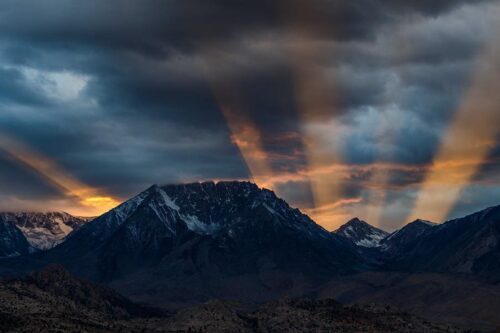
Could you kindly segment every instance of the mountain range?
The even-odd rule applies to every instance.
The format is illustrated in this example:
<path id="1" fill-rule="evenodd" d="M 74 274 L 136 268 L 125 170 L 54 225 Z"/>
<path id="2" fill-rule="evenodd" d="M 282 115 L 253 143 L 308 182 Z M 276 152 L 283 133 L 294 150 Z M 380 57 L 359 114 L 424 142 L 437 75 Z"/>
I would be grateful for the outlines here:
<path id="1" fill-rule="evenodd" d="M 455 219 L 439 225 L 430 225 L 421 222 L 419 234 L 416 240 L 405 243 L 392 253 L 384 266 L 403 271 L 432 272 L 444 272 L 477 274 L 500 277 L 500 206 L 495 206 L 462 218 Z M 399 238 L 397 233 L 393 238 Z M 389 239 L 389 244 L 395 240 Z"/>
<path id="2" fill-rule="evenodd" d="M 200 183 L 159 187 L 154 186 L 83 227 L 60 245 L 39 255 L 37 259 L 43 262 L 54 262 L 62 264 L 75 274 L 108 284 L 137 300 L 159 305 L 195 302 L 216 298 L 239 298 L 258 301 L 269 299 L 285 294 L 300 294 L 332 276 L 354 272 L 364 267 L 364 261 L 353 246 L 344 239 L 325 230 L 299 211 L 291 207 L 269 190 L 260 189 L 254 184 L 243 182 Z M 246 288 L 237 288 L 243 284 Z"/>
<path id="3" fill-rule="evenodd" d="M 404 290 L 406 303 L 422 302 L 421 285 L 413 283 L 409 276 L 430 278 L 462 286 L 462 290 L 474 291 L 473 285 L 486 291 L 489 308 L 500 310 L 500 296 L 496 297 L 500 278 L 500 205 L 474 214 L 440 224 L 417 220 L 392 233 L 388 233 L 356 218 L 330 233 L 270 191 L 248 182 L 205 182 L 179 185 L 153 186 L 115 208 L 89 222 L 53 214 L 51 222 L 35 214 L 32 222 L 5 213 L 0 220 L 0 257 L 0 275 L 20 276 L 54 263 L 62 266 L 77 276 L 106 285 L 135 301 L 172 310 L 217 299 L 262 303 L 282 297 L 334 297 L 347 303 L 380 300 L 382 304 L 405 306 L 396 290 Z M 460 290 L 448 290 L 440 281 L 434 293 L 443 293 L 440 299 L 429 300 L 428 308 L 439 314 L 447 309 L 436 305 L 461 297 L 472 302 L 468 295 L 460 294 Z M 458 316 L 446 317 L 452 320 L 463 317 L 468 324 L 479 310 L 472 304 L 466 308 L 461 308 Z M 33 236 L 38 228 L 44 228 L 43 236 L 54 235 L 49 246 L 38 246 Z M 478 325 L 500 325 L 500 321 L 488 315 Z M 370 282 L 372 278 L 379 284 L 380 289 Z M 456 280 L 455 274 L 462 274 L 462 280 Z"/>
<path id="4" fill-rule="evenodd" d="M 77 230 L 90 220 L 87 218 L 76 217 L 64 212 L 48 212 L 44 213 L 38 212 L 0 212 L 0 221 L 5 225 L 12 225 L 20 230 L 30 245 L 35 250 L 46 250 L 51 248 L 62 242 L 71 233 Z"/>

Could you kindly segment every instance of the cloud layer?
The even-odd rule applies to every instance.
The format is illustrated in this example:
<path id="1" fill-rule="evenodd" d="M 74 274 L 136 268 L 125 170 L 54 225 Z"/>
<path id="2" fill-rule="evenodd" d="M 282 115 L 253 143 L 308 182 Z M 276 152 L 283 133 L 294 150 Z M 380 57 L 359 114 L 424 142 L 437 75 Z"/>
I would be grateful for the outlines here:
<path id="1" fill-rule="evenodd" d="M 260 178 L 290 202 L 314 214 L 324 226 L 331 228 L 354 214 L 391 229 L 401 225 L 411 213 L 422 181 L 470 85 L 478 62 L 497 30 L 498 1 L 338 1 L 334 0 L 252 1 L 76 1 L 23 1 L 5 1 L 0 4 L 0 133 L 11 137 L 52 160 L 82 183 L 122 200 L 154 183 L 224 179 Z M 65 193 L 11 155 L 0 149 L 0 209 L 37 209 L 67 200 Z M 472 182 L 464 191 L 449 216 L 454 216 L 492 205 L 499 185 L 497 148 L 493 150 Z M 249 157 L 235 128 L 251 128 L 259 135 L 258 154 Z M 327 187 L 338 187 L 340 195 L 328 195 L 329 207 L 318 207 L 318 189 L 314 187 L 315 177 L 324 177 Z M 264 175 L 252 175 L 250 158 L 262 157 L 268 166 Z M 311 139 L 322 143 L 311 147 Z"/>

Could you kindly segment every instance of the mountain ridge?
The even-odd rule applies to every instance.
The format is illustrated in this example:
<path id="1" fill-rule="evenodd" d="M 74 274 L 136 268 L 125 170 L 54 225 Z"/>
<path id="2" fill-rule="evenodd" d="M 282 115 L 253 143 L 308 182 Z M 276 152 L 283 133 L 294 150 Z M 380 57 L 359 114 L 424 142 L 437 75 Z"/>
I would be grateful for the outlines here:
<path id="1" fill-rule="evenodd" d="M 426 229 L 411 246 L 402 248 L 400 252 L 393 255 L 386 265 L 394 267 L 401 270 L 447 272 L 477 274 L 492 274 L 500 276 L 500 204 L 468 215 L 464 217 L 450 220 L 444 223 L 432 226 Z"/>
<path id="2" fill-rule="evenodd" d="M 278 295 L 295 289 L 300 293 L 332 275 L 343 274 L 360 270 L 365 263 L 352 245 L 340 236 L 331 234 L 297 209 L 291 207 L 272 192 L 247 182 L 205 182 L 189 184 L 160 186 L 155 185 L 84 226 L 61 244 L 37 256 L 41 262 L 55 262 L 63 265 L 76 274 L 98 281 L 106 282 L 129 295 L 141 297 L 150 292 L 142 289 L 155 288 L 169 293 L 162 296 L 161 292 L 151 293 L 155 298 L 154 302 L 160 302 L 160 298 L 184 299 L 186 294 L 195 294 L 197 299 L 205 300 L 215 297 L 226 297 L 231 289 L 220 283 L 225 280 L 227 285 L 234 284 L 239 279 L 247 280 L 248 290 L 241 290 L 242 296 L 260 299 Z M 151 276 L 162 276 L 160 280 L 150 281 Z M 190 279 L 189 286 L 184 285 Z"/>
<path id="3" fill-rule="evenodd" d="M 466 316 L 466 321 L 474 321 L 474 288 L 482 288 L 484 295 L 491 294 L 483 303 L 495 309 L 494 303 L 497 290 L 494 284 L 500 282 L 499 265 L 500 205 L 438 225 L 417 220 L 388 235 L 376 247 L 362 247 L 342 235 L 327 231 L 270 191 L 248 182 L 204 182 L 161 186 L 154 185 L 70 234 L 64 242 L 49 250 L 0 260 L 0 275 L 20 275 L 53 263 L 61 265 L 77 276 L 107 285 L 134 301 L 173 310 L 215 299 L 261 303 L 284 297 L 320 297 L 329 293 L 342 300 L 380 300 L 384 304 L 403 304 L 398 291 L 403 291 L 406 300 L 425 304 L 427 292 L 440 295 L 439 300 L 429 299 L 429 307 L 442 316 L 440 305 L 449 304 L 457 297 L 465 297 L 473 310 L 457 307 L 458 316 Z M 357 218 L 346 225 L 370 226 Z M 450 288 L 442 281 L 450 281 L 464 292 Z M 385 282 L 385 277 L 393 279 L 398 285 Z M 464 279 L 454 279 L 455 274 L 462 274 Z M 428 287 L 420 293 L 423 284 Z M 391 273 L 399 274 L 397 280 Z"/>

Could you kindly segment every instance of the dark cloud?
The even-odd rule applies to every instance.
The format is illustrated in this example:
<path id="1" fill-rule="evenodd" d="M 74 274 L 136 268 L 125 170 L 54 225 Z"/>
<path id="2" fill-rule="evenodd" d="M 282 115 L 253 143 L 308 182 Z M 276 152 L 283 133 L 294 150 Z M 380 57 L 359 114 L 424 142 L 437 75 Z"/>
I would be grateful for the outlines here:
<path id="1" fill-rule="evenodd" d="M 27 1 L 22 3 L 12 0 L 1 2 L 0 11 L 1 18 L 0 31 L 12 38 L 26 38 L 33 42 L 45 42 L 57 45 L 77 44 L 98 45 L 111 49 L 132 50 L 152 56 L 162 56 L 170 51 L 172 47 L 193 47 L 197 40 L 238 38 L 247 33 L 266 32 L 270 30 L 283 28 L 283 22 L 289 19 L 295 19 L 289 26 L 301 33 L 305 31 L 316 33 L 322 32 L 328 37 L 339 40 L 348 40 L 373 36 L 378 25 L 383 24 L 402 16 L 419 14 L 436 16 L 470 2 L 466 0 L 430 1 L 382 1 L 366 0 L 354 2 L 331 0 L 312 0 L 238 1 L 220 0 L 207 2 L 199 0 L 169 1 L 148 0 L 144 1 L 101 1 L 95 0 L 78 3 L 59 0 L 52 0 L 42 3 L 38 1 Z"/>
<path id="2" fill-rule="evenodd" d="M 0 182 L 2 185 L 0 188 L 0 202 L 5 202 L 12 199 L 35 200 L 42 200 L 59 198 L 63 197 L 61 190 L 28 166 L 18 161 L 5 151 L 0 148 Z M 2 210 L 9 207 L 1 205 Z"/>
<path id="3" fill-rule="evenodd" d="M 0 68 L 0 105 L 15 104 L 33 106 L 43 106 L 49 103 L 48 101 L 43 95 L 39 93 L 27 84 L 23 74 L 19 70 L 6 68 Z"/>
<path id="4" fill-rule="evenodd" d="M 386 162 L 408 165 L 425 165 L 431 162 L 448 123 L 466 93 L 476 57 L 482 51 L 492 29 L 488 27 L 490 1 L 408 1 L 388 0 L 339 1 L 333 0 L 217 1 L 101 1 L 69 2 L 61 0 L 34 1 L 2 1 L 0 8 L 0 133 L 7 133 L 54 160 L 80 180 L 124 198 L 153 183 L 248 177 L 249 172 L 237 148 L 231 143 L 229 127 L 221 113 L 221 90 L 236 91 L 242 100 L 242 109 L 260 130 L 263 145 L 276 172 L 293 172 L 306 169 L 308 161 L 301 135 L 304 123 L 297 97 L 297 67 L 303 60 L 293 51 L 301 47 L 311 52 L 315 62 L 303 66 L 315 66 L 333 100 L 319 128 L 331 137 L 327 123 L 333 118 L 340 122 L 342 129 L 334 134 L 345 162 L 351 164 Z M 312 196 L 308 181 L 280 184 L 278 190 L 294 203 L 310 206 Z M 419 172 L 396 173 L 391 180 L 395 188 L 415 185 L 422 176 Z M 345 191 L 347 197 L 363 196 L 367 174 L 353 176 Z M 395 194 L 387 200 L 391 221 L 411 202 L 409 194 L 400 206 Z M 13 167 L 1 171 L 11 175 Z M 8 182 L 10 189 L 17 182 Z"/>

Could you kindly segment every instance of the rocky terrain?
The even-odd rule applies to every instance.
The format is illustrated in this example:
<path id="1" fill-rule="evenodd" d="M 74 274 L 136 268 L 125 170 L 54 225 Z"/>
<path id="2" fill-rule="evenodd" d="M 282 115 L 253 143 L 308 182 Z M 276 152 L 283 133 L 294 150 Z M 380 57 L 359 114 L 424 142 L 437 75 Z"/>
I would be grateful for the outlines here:
<path id="1" fill-rule="evenodd" d="M 290 296 L 301 295 L 333 276 L 358 271 L 364 267 L 363 260 L 352 244 L 341 237 L 325 230 L 299 211 L 291 207 L 272 192 L 246 182 L 208 182 L 164 187 L 154 186 L 116 208 L 87 224 L 60 245 L 36 258 L 41 262 L 62 264 L 75 274 L 106 283 L 132 299 L 161 306 L 181 306 L 216 298 L 230 298 L 251 301 L 263 301 L 286 295 Z"/>
<path id="2" fill-rule="evenodd" d="M 421 272 L 460 273 L 481 276 L 496 280 L 500 279 L 500 206 L 495 206 L 462 218 L 455 219 L 438 225 L 421 222 L 415 222 L 409 225 L 382 241 L 382 245 L 387 247 L 386 250 L 388 255 L 382 266 L 383 270 L 395 270 L 409 272 Z M 419 224 L 417 232 L 405 240 L 399 237 L 401 232 L 410 227 L 416 227 L 415 223 Z"/>
<path id="3" fill-rule="evenodd" d="M 32 248 L 39 250 L 46 250 L 51 248 L 62 242 L 69 234 L 77 230 L 90 220 L 85 218 L 76 217 L 64 212 L 48 212 L 44 213 L 40 212 L 0 212 L 0 221 L 8 222 L 16 226 L 23 233 Z"/>
<path id="4" fill-rule="evenodd" d="M 380 242 L 381 250 L 385 253 L 391 255 L 396 255 L 399 253 L 406 251 L 410 249 L 417 243 L 421 236 L 437 224 L 433 223 L 429 221 L 421 220 L 416 220 L 409 223 L 402 227 L 401 229 L 397 230 L 383 238 Z"/>
<path id="5" fill-rule="evenodd" d="M 193 307 L 181 310 L 168 321 L 170 329 L 177 332 L 271 332 L 371 332 L 375 333 L 394 332 L 460 332 L 460 330 L 451 326 L 431 324 L 427 321 L 411 315 L 393 310 L 387 307 L 365 306 L 344 306 L 334 300 L 285 299 L 266 303 L 251 310 L 247 305 L 236 303 L 217 301 L 212 301 Z"/>
<path id="6" fill-rule="evenodd" d="M 110 332 L 119 331 L 120 321 L 134 318 L 147 317 L 160 314 L 155 310 L 135 304 L 108 288 L 75 278 L 61 267 L 57 266 L 50 266 L 40 272 L 31 274 L 23 278 L 1 280 L 0 287 L 0 332 Z"/>
<path id="7" fill-rule="evenodd" d="M 5 280 L 0 282 L 0 332 L 246 332 L 381 332 L 461 332 L 455 327 L 432 324 L 427 321 L 414 316 L 387 308 L 368 306 L 344 306 L 333 300 L 286 299 L 266 303 L 262 305 L 246 305 L 242 303 L 215 300 L 180 310 L 173 314 L 135 304 L 106 288 L 73 277 L 61 267 L 52 266 L 39 273 L 35 273 L 21 279 Z"/>
<path id="8" fill-rule="evenodd" d="M 14 223 L 0 219 L 0 257 L 13 257 L 25 254 L 32 252 L 32 248 L 23 234 L 20 229 L 16 227 Z"/>
<path id="9" fill-rule="evenodd" d="M 273 312 L 254 304 L 271 304 L 278 299 L 310 298 L 319 302 L 313 308 L 323 312 L 323 299 L 335 299 L 345 305 L 362 304 L 388 305 L 446 325 L 450 323 L 471 329 L 493 330 L 500 326 L 497 314 L 500 310 L 500 205 L 465 217 L 440 224 L 417 220 L 390 234 L 355 218 L 334 232 L 329 232 L 270 191 L 247 182 L 207 182 L 179 185 L 153 186 L 103 215 L 81 225 L 79 229 L 70 233 L 54 248 L 36 251 L 12 219 L 0 220 L 0 276 L 17 277 L 24 289 L 28 280 L 18 278 L 53 263 L 63 266 L 74 275 L 114 289 L 135 302 L 176 312 L 176 316 L 145 320 L 133 315 L 118 316 L 123 310 L 113 310 L 109 313 L 92 305 L 84 322 L 95 323 L 94 318 L 132 329 L 131 323 L 154 328 L 155 319 L 174 330 L 205 329 L 206 320 L 198 319 L 194 312 L 217 305 L 213 321 L 218 322 L 223 316 L 225 325 L 254 330 L 264 325 L 266 332 L 273 330 L 274 321 L 261 316 Z M 72 296 L 44 288 L 39 299 Z M 335 331 L 341 324 L 314 319 L 321 322 L 319 331 Z M 2 314 L 5 324 L 23 317 L 4 309 Z M 190 322 L 191 315 L 202 324 L 183 325 Z M 67 275 L 60 273 L 60 281 L 67 281 Z M 212 299 L 221 299 L 220 303 L 212 303 Z M 18 296 L 5 297 L 14 301 Z M 314 311 L 306 315 L 315 318 Z M 31 318 L 24 319 L 27 326 Z M 379 328 L 369 327 L 368 332 Z"/>
<path id="10" fill-rule="evenodd" d="M 366 272 L 358 274 L 333 279 L 328 283 L 320 287 L 315 297 L 319 298 L 335 299 L 344 304 L 383 304 L 424 317 L 434 322 L 453 324 L 461 327 L 489 332 L 494 331 L 500 327 L 500 318 L 498 314 L 500 310 L 500 284 L 466 275 L 457 275 L 433 273 Z"/>

